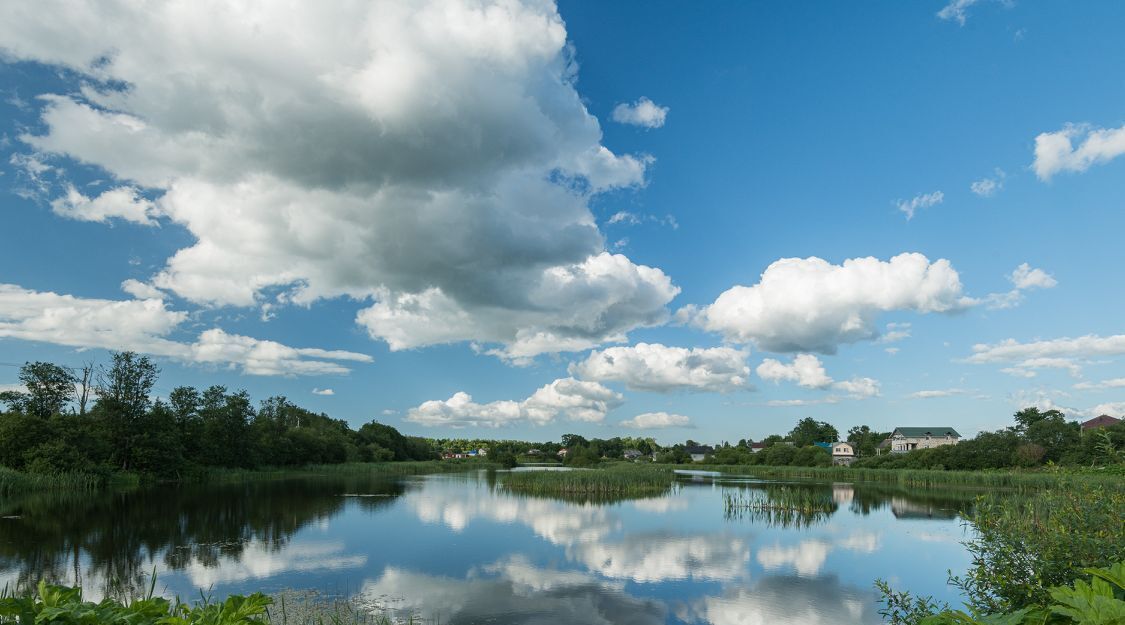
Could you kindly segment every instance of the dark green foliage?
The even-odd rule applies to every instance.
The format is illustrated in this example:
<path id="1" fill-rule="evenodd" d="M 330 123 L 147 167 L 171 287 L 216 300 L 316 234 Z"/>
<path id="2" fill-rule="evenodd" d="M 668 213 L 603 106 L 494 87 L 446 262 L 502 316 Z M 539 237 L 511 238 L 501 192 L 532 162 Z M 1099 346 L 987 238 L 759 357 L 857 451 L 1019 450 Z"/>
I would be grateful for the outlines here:
<path id="1" fill-rule="evenodd" d="M 273 601 L 259 592 L 245 597 L 233 595 L 221 602 L 204 602 L 193 605 L 150 596 L 126 604 L 109 599 L 96 603 L 83 601 L 80 589 L 55 586 L 40 583 L 34 595 L 0 597 L 0 623 L 78 625 L 109 623 L 137 625 L 250 625 L 267 623 L 267 609 Z"/>
<path id="2" fill-rule="evenodd" d="M 808 446 L 818 442 L 824 442 L 831 443 L 839 440 L 839 434 L 835 427 L 825 422 L 818 422 L 811 418 L 803 418 L 789 433 L 788 438 L 797 448 Z"/>
<path id="3" fill-rule="evenodd" d="M 969 519 L 978 535 L 966 544 L 973 557 L 973 563 L 966 575 L 952 580 L 970 598 L 970 606 L 980 613 L 999 613 L 1048 602 L 1050 588 L 1073 580 L 1083 568 L 1107 566 L 1125 559 L 1125 490 L 1077 481 L 1025 498 L 981 499 Z"/>
<path id="4" fill-rule="evenodd" d="M 1090 576 L 1090 582 L 1076 578 L 1070 586 L 1056 586 L 1048 590 L 1049 599 L 1039 604 L 1004 613 L 980 614 L 946 610 L 938 614 L 923 617 L 916 612 L 907 613 L 904 618 L 889 620 L 893 624 L 912 625 L 916 623 L 921 625 L 1119 625 L 1125 622 L 1125 563 L 1119 562 L 1107 568 L 1087 568 L 1081 572 Z M 885 597 L 895 595 L 880 585 Z"/>
<path id="5" fill-rule="evenodd" d="M 213 468 L 241 469 L 366 462 L 429 460 L 437 458 L 428 440 L 404 436 L 392 427 L 372 422 L 354 432 L 346 422 L 306 410 L 281 397 L 267 398 L 256 411 L 247 392 L 215 385 L 201 392 L 191 387 L 177 387 L 169 393 L 167 401 L 150 399 L 159 371 L 149 358 L 126 352 L 114 354 L 111 365 L 98 372 L 97 401 L 89 412 L 66 409 L 71 401 L 81 406 L 81 395 L 74 390 L 74 375 L 50 363 L 30 363 L 21 368 L 20 379 L 30 392 L 5 394 L 4 400 L 11 410 L 0 414 L 0 465 L 24 474 L 57 475 L 86 474 L 100 482 L 115 471 L 175 480 Z M 32 484 L 34 480 L 16 479 L 10 484 Z"/>

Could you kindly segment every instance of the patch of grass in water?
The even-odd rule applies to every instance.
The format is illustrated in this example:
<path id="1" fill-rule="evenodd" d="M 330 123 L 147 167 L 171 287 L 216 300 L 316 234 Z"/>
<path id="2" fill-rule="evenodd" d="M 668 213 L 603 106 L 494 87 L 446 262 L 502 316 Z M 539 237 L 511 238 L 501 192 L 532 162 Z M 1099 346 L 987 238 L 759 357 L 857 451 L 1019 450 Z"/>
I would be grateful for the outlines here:
<path id="1" fill-rule="evenodd" d="M 500 486 L 514 493 L 581 499 L 617 499 L 631 497 L 643 497 L 664 494 L 670 490 L 673 482 L 671 473 L 667 470 L 654 470 L 626 465 L 600 469 L 565 471 L 533 471 L 504 473 L 500 477 Z"/>

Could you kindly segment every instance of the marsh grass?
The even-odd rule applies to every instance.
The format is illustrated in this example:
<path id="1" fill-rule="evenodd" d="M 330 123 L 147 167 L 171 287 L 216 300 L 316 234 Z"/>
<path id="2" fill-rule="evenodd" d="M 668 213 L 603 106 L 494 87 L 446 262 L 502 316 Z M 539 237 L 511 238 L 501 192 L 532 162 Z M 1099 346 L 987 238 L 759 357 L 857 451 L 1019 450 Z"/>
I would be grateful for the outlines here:
<path id="1" fill-rule="evenodd" d="M 499 476 L 500 486 L 514 493 L 580 499 L 615 499 L 633 497 L 645 497 L 667 493 L 671 488 L 674 480 L 670 471 L 666 469 L 653 469 L 631 465 L 613 465 L 602 469 L 584 469 L 569 471 L 530 471 L 505 473 Z"/>
<path id="2" fill-rule="evenodd" d="M 245 469 L 211 469 L 196 476 L 193 481 L 208 483 L 218 483 L 291 478 L 295 477 L 349 475 L 367 475 L 392 477 L 444 473 L 455 473 L 498 468 L 497 464 L 482 460 L 435 460 L 433 461 L 413 461 L 374 463 L 349 463 L 286 468 L 271 468 L 251 470 Z"/>
<path id="3" fill-rule="evenodd" d="M 1035 491 L 1060 487 L 1070 483 L 1101 484 L 1120 487 L 1122 481 L 1120 476 L 1057 470 L 1017 471 L 955 471 L 888 469 L 869 469 L 845 467 L 782 467 L 735 465 L 688 465 L 693 469 L 715 470 L 728 474 L 775 478 L 809 478 L 848 482 L 872 482 L 914 487 L 935 488 L 949 487 L 991 489 L 1000 488 L 1021 491 Z"/>
<path id="4" fill-rule="evenodd" d="M 819 524 L 828 520 L 838 507 L 831 494 L 807 489 L 782 486 L 778 488 L 766 489 L 726 489 L 722 494 L 725 518 L 729 520 L 747 520 L 764 523 L 772 527 L 791 527 L 804 528 Z"/>
<path id="5" fill-rule="evenodd" d="M 24 473 L 0 466 L 0 496 L 4 496 L 36 492 L 67 490 L 85 492 L 94 491 L 106 485 L 109 481 L 104 476 L 80 473 L 40 474 Z"/>

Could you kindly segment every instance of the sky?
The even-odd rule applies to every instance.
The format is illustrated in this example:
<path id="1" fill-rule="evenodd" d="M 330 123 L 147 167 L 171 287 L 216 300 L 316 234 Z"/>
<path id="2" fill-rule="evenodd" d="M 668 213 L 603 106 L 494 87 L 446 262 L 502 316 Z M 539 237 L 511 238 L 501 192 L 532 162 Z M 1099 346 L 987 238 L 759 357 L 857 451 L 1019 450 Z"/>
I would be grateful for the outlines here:
<path id="1" fill-rule="evenodd" d="M 0 4 L 0 389 L 18 388 L 18 366 L 27 361 L 106 364 L 113 349 L 149 354 L 161 366 L 160 397 L 179 385 L 243 388 L 258 400 L 274 394 L 357 425 L 375 419 L 416 435 L 554 440 L 563 434 L 652 436 L 662 442 L 755 439 L 787 431 L 804 416 L 848 427 L 953 426 L 965 436 L 1006 426 L 1020 407 L 1058 408 L 1074 419 L 1125 414 L 1125 245 L 1125 45 L 1123 4 L 1008 1 L 617 3 L 528 0 L 388 0 L 342 5 L 174 1 L 148 7 L 125 1 L 59 2 Z"/>

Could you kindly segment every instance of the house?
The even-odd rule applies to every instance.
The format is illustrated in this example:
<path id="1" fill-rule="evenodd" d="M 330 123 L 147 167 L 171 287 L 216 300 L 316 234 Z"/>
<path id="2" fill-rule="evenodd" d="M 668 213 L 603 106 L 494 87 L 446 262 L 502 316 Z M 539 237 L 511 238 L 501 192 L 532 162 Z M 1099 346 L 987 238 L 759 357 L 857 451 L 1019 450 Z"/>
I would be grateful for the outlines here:
<path id="1" fill-rule="evenodd" d="M 813 445 L 821 448 L 827 451 L 831 452 L 832 450 L 833 443 L 825 442 L 814 442 Z"/>
<path id="2" fill-rule="evenodd" d="M 749 447 L 751 453 L 758 453 L 766 448 L 766 443 L 751 443 Z"/>
<path id="3" fill-rule="evenodd" d="M 567 448 L 562 448 L 562 449 L 557 450 L 556 455 L 561 458 L 565 458 L 568 455 L 569 451 Z"/>
<path id="4" fill-rule="evenodd" d="M 623 454 L 624 459 L 629 460 L 635 460 L 639 458 L 643 455 L 639 450 L 633 449 L 625 449 Z"/>
<path id="5" fill-rule="evenodd" d="M 945 445 L 957 444 L 961 437 L 952 427 L 899 427 L 894 430 L 889 437 L 892 453 L 906 453 L 918 449 L 934 448 Z"/>
<path id="6" fill-rule="evenodd" d="M 1109 427 L 1117 424 L 1121 422 L 1121 420 L 1104 414 L 1082 423 L 1081 428 L 1082 430 L 1086 430 Z"/>
<path id="7" fill-rule="evenodd" d="M 477 450 L 477 455 L 483 457 L 488 455 L 488 450 L 484 448 L 481 448 Z"/>
<path id="8" fill-rule="evenodd" d="M 707 455 L 711 455 L 714 451 L 713 447 L 704 445 L 705 446 L 693 446 L 685 447 L 685 452 L 689 454 L 693 462 L 702 462 Z"/>
<path id="9" fill-rule="evenodd" d="M 527 455 L 530 456 L 542 456 L 543 452 L 540 450 L 536 448 L 532 448 L 527 451 Z"/>
<path id="10" fill-rule="evenodd" d="M 849 442 L 840 441 L 831 444 L 831 451 L 834 465 L 839 465 L 848 466 L 855 460 L 855 452 L 853 447 Z"/>

